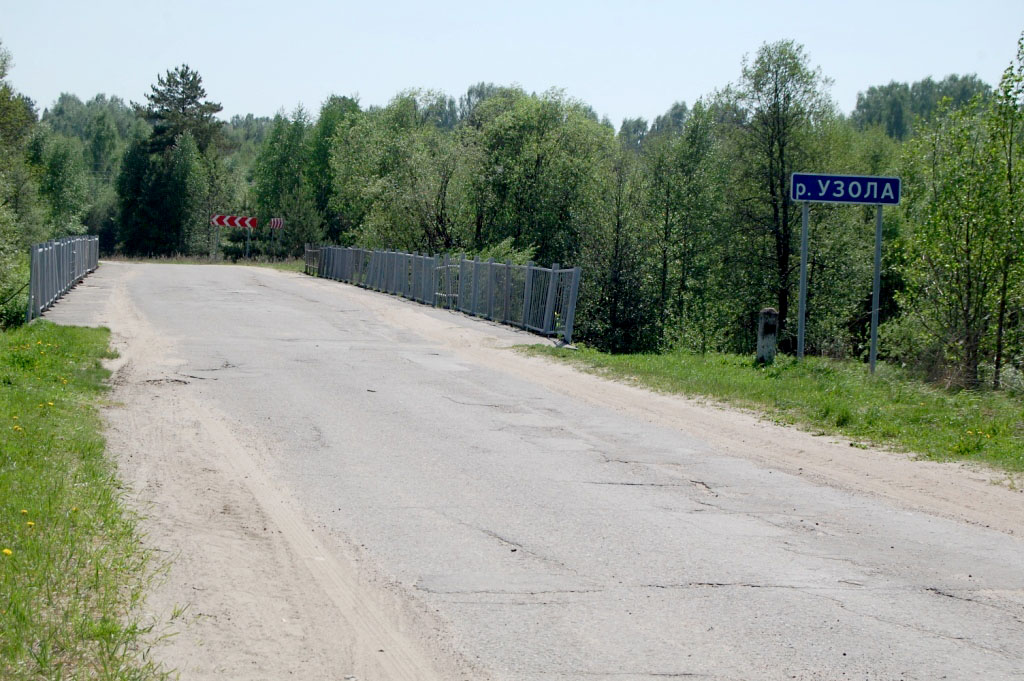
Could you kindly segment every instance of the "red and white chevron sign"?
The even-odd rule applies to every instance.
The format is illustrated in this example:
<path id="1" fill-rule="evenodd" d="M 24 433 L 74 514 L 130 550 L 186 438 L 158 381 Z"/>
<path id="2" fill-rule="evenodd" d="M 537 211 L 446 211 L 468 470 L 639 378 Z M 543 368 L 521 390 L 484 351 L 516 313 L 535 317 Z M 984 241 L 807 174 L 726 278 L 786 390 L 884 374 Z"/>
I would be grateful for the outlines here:
<path id="1" fill-rule="evenodd" d="M 283 228 L 284 222 L 283 218 L 271 218 L 269 225 L 270 229 L 279 229 Z"/>
<path id="2" fill-rule="evenodd" d="M 257 227 L 259 221 L 254 217 L 250 217 L 230 215 L 212 215 L 210 221 L 212 225 L 218 226 L 237 227 L 253 229 Z"/>

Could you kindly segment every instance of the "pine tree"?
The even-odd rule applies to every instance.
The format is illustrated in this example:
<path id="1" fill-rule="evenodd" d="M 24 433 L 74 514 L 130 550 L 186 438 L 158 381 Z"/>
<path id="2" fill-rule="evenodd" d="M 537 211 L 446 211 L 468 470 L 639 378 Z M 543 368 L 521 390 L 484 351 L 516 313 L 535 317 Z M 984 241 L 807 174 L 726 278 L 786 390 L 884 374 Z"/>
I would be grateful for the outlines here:
<path id="1" fill-rule="evenodd" d="M 205 101 L 206 92 L 202 85 L 201 75 L 185 64 L 167 72 L 166 77 L 158 75 L 158 84 L 151 86 L 151 93 L 146 95 L 148 106 L 134 104 L 136 111 L 154 127 L 150 142 L 150 151 L 160 153 L 174 145 L 178 136 L 185 132 L 191 133 L 201 152 L 205 150 L 221 136 L 222 123 L 213 117 L 223 109 L 219 103 Z"/>

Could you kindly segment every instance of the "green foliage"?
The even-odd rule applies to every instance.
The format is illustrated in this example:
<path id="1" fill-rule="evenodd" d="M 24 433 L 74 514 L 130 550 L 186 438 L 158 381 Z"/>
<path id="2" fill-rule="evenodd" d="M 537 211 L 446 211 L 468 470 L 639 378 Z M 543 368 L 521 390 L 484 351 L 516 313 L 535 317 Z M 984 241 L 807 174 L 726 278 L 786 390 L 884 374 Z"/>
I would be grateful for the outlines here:
<path id="1" fill-rule="evenodd" d="M 974 74 L 963 76 L 951 74 L 937 83 L 929 77 L 911 84 L 892 81 L 887 85 L 870 87 L 866 92 L 858 93 L 857 105 L 850 119 L 860 128 L 880 127 L 890 137 L 903 141 L 910 136 L 916 121 L 929 122 L 938 109 L 940 102 L 948 98 L 952 109 L 966 104 L 977 95 L 987 95 L 992 89 Z"/>
<path id="2" fill-rule="evenodd" d="M 332 158 L 336 195 L 331 208 L 340 214 L 342 223 L 357 225 L 346 237 L 362 245 L 430 252 L 449 251 L 462 242 L 457 232 L 460 226 L 452 206 L 454 195 L 463 187 L 460 163 L 460 141 L 441 127 L 446 123 L 438 120 L 438 111 L 446 109 L 449 100 L 435 93 L 413 91 L 398 96 L 383 109 L 360 115 L 339 133 Z"/>
<path id="3" fill-rule="evenodd" d="M 580 251 L 580 238 L 587 226 L 596 222 L 600 216 L 599 183 L 594 181 L 606 167 L 613 133 L 595 120 L 581 103 L 567 99 L 559 91 L 550 91 L 539 97 L 511 91 L 486 99 L 475 112 L 481 122 L 479 130 L 468 136 L 467 142 L 475 151 L 470 191 L 475 242 L 486 242 L 512 237 L 516 246 L 535 245 L 540 262 L 574 260 Z"/>
<path id="4" fill-rule="evenodd" d="M 146 96 L 147 106 L 135 105 L 136 112 L 154 127 L 150 140 L 150 151 L 160 153 L 176 143 L 179 136 L 186 132 L 191 133 L 200 151 L 204 151 L 213 143 L 219 141 L 223 124 L 213 117 L 223 108 L 218 103 L 205 101 L 206 95 L 200 75 L 186 64 L 167 71 L 165 76 L 157 75 L 157 83 Z"/>
<path id="5" fill-rule="evenodd" d="M 34 109 L 30 100 L 16 92 L 6 80 L 12 62 L 10 53 L 0 43 L 0 330 L 21 323 L 27 306 L 27 295 L 24 288 L 28 281 L 27 252 L 28 241 L 43 232 L 43 211 L 38 198 L 38 183 L 32 168 L 26 161 L 25 150 L 36 122 Z"/>
<path id="6" fill-rule="evenodd" d="M 122 163 L 116 186 L 119 199 L 119 228 L 118 241 L 120 248 L 129 253 L 152 253 L 154 244 L 158 242 L 159 236 L 151 233 L 154 224 L 149 213 L 148 199 L 154 171 L 152 161 L 148 152 L 148 143 L 144 140 L 136 140 L 129 146 Z"/>
<path id="7" fill-rule="evenodd" d="M 722 244 L 721 230 L 725 176 L 711 111 L 701 102 L 685 115 L 674 118 L 672 110 L 661 118 L 676 121 L 671 125 L 662 125 L 650 135 L 643 147 L 643 167 L 646 177 L 646 194 L 644 200 L 652 222 L 657 262 L 657 314 L 662 346 L 681 344 L 703 351 L 709 347 L 714 328 L 710 307 L 716 254 Z"/>
<path id="8" fill-rule="evenodd" d="M 584 268 L 575 330 L 587 343 L 619 353 L 651 350 L 746 351 L 754 346 L 758 311 L 769 304 L 781 313 L 781 351 L 794 349 L 800 212 L 787 198 L 792 171 L 904 176 L 905 206 L 885 211 L 881 309 L 883 356 L 917 366 L 933 377 L 1016 382 L 1024 369 L 1024 261 L 1010 244 L 1021 242 L 1023 200 L 1019 199 L 1023 58 L 1019 55 L 995 91 L 971 75 L 870 88 L 848 119 L 838 113 L 828 93 L 829 82 L 799 43 L 783 40 L 765 44 L 741 64 L 737 81 L 692 106 L 679 101 L 651 122 L 625 119 L 617 132 L 588 106 L 555 89 L 539 94 L 486 82 L 475 83 L 457 100 L 441 92 L 403 91 L 385 106 L 362 109 L 354 98 L 331 96 L 314 119 L 302 109 L 271 119 L 245 115 L 219 124 L 197 73 L 184 65 L 158 77 L 143 107 L 100 95 L 86 102 L 64 93 L 37 125 L 32 104 L 0 80 L 0 142 L 16 152 L 0 155 L 2 202 L 12 216 L 20 244 L 83 229 L 100 234 L 103 250 L 168 257 L 241 257 L 251 236 L 250 255 L 261 260 L 297 255 L 308 241 L 437 253 L 446 252 Z M 871 299 L 873 209 L 819 205 L 811 213 L 806 349 L 810 354 L 862 358 L 867 354 Z M 211 229 L 207 217 L 215 212 L 256 215 L 262 226 L 256 231 Z M 948 291 L 971 286 L 971 306 Z M 284 231 L 268 230 L 272 217 L 285 218 Z M 991 187 L 990 196 L 977 195 L 972 187 Z"/>
<path id="9" fill-rule="evenodd" d="M 0 205 L 0 329 L 8 328 L 21 323 L 24 319 L 28 296 L 25 287 L 29 278 L 28 259 L 25 251 L 21 250 L 17 231 L 16 216 L 7 206 Z"/>
<path id="10" fill-rule="evenodd" d="M 44 135 L 42 141 L 42 155 L 38 170 L 40 195 L 47 207 L 47 221 L 50 239 L 82 233 L 83 229 L 80 218 L 85 209 L 87 200 L 87 182 L 83 161 L 83 151 L 80 143 L 73 138 Z"/>
<path id="11" fill-rule="evenodd" d="M 33 104 L 30 99 L 15 92 L 7 83 L 0 79 L 0 146 L 17 148 L 29 134 L 36 121 Z"/>
<path id="12" fill-rule="evenodd" d="M 261 217 L 279 216 L 284 197 L 304 190 L 304 168 L 308 157 L 307 134 L 310 126 L 306 112 L 299 107 L 290 120 L 282 115 L 277 116 L 265 142 L 261 147 L 254 166 L 253 192 L 257 209 Z"/>
<path id="13" fill-rule="evenodd" d="M 305 177 L 318 212 L 326 218 L 326 238 L 337 243 L 342 233 L 350 229 L 353 225 L 344 223 L 341 215 L 330 210 L 331 199 L 335 182 L 335 175 L 331 162 L 332 145 L 335 137 L 341 129 L 354 123 L 360 111 L 358 101 L 351 98 L 332 95 L 323 104 L 316 122 L 309 134 L 309 160 L 306 168 Z"/>
<path id="14" fill-rule="evenodd" d="M 305 244 L 310 243 L 314 244 L 323 243 L 325 236 L 323 215 L 319 211 L 313 198 L 305 186 L 296 186 L 283 197 L 278 217 L 284 218 L 284 228 L 269 237 L 271 242 L 266 251 L 274 258 L 289 257 L 300 257 L 303 253 Z"/>
<path id="15" fill-rule="evenodd" d="M 1005 161 L 1019 161 L 1019 149 L 1008 158 L 1000 155 L 992 126 L 999 118 L 986 117 L 984 100 L 977 96 L 971 103 L 954 111 L 945 106 L 934 121 L 907 145 L 903 162 L 907 187 L 906 211 L 914 226 L 906 241 L 908 256 L 906 268 L 908 287 L 900 299 L 901 306 L 923 333 L 921 347 L 942 349 L 950 382 L 976 388 L 980 381 L 980 368 L 989 349 L 1003 272 L 1017 280 L 1014 264 L 1019 247 L 1018 218 L 1020 212 L 1012 180 L 1007 182 Z M 1013 110 L 1012 117 L 1019 120 L 1020 111 Z"/>
<path id="16" fill-rule="evenodd" d="M 659 321 L 654 280 L 646 266 L 651 262 L 652 241 L 649 224 L 644 218 L 644 196 L 647 178 L 630 142 L 626 141 L 609 150 L 610 172 L 604 194 L 607 198 L 606 217 L 594 226 L 583 241 L 581 257 L 583 269 L 578 307 L 577 337 L 588 339 L 611 352 L 632 352 L 653 349 L 659 346 Z"/>
<path id="17" fill-rule="evenodd" d="M 535 257 L 534 249 L 529 247 L 522 249 L 517 249 L 510 237 L 502 241 L 492 244 L 478 250 L 470 250 L 465 253 L 467 258 L 475 258 L 482 261 L 492 259 L 496 262 L 507 262 L 518 265 L 525 265 L 533 261 Z"/>
<path id="18" fill-rule="evenodd" d="M 798 254 L 799 210 L 788 200 L 790 175 L 796 170 L 806 171 L 816 168 L 815 142 L 835 114 L 834 106 L 826 91 L 829 82 L 819 70 L 811 67 L 802 46 L 790 40 L 761 45 L 753 61 L 744 61 L 739 84 L 721 94 L 717 103 L 734 169 L 730 192 L 734 199 L 734 220 L 742 232 L 734 237 L 732 261 L 736 278 L 733 285 L 744 291 L 750 302 L 735 322 L 744 332 L 740 339 L 747 348 L 753 342 L 756 310 L 771 301 L 779 312 L 781 348 L 792 348 L 796 323 L 790 307 L 795 282 L 794 254 Z M 769 264 L 767 268 L 760 265 L 766 258 Z"/>
<path id="19" fill-rule="evenodd" d="M 166 185 L 162 192 L 165 197 L 161 214 L 166 222 L 168 231 L 175 230 L 175 240 L 174 251 L 180 253 L 194 253 L 203 251 L 209 224 L 209 217 L 205 210 L 204 197 L 208 182 L 198 145 L 190 132 L 184 132 L 178 138 L 166 159 L 165 178 Z"/>
<path id="20" fill-rule="evenodd" d="M 159 78 L 150 95 L 148 107 L 135 106 L 135 111 L 153 125 L 151 131 L 135 128 L 117 175 L 117 247 L 127 253 L 164 256 L 175 254 L 215 254 L 220 246 L 217 234 L 208 222 L 214 212 L 227 211 L 235 201 L 236 186 L 220 157 L 220 145 L 227 144 L 222 134 L 222 123 L 212 117 L 220 108 L 219 104 L 204 101 L 206 95 L 198 73 L 183 65 Z M 255 121 L 242 121 L 241 126 L 259 127 Z"/>

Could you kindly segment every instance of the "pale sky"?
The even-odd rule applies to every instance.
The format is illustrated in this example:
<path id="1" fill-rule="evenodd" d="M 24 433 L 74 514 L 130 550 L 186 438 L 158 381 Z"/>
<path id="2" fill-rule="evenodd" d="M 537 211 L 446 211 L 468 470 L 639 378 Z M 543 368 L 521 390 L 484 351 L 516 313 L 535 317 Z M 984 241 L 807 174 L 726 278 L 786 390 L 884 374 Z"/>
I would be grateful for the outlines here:
<path id="1" fill-rule="evenodd" d="M 873 85 L 972 72 L 993 85 L 1016 54 L 1016 43 L 1024 27 L 1024 0 L 805 2 L 563 1 L 472 2 L 459 0 L 332 2 L 325 0 L 176 1 L 116 0 L 74 1 L 0 0 L 0 41 L 12 53 L 14 66 L 8 77 L 14 88 L 35 100 L 41 112 L 64 91 L 86 100 L 99 92 L 141 102 L 158 75 L 184 62 L 200 72 L 210 100 L 223 104 L 222 117 L 250 113 L 267 116 L 302 104 L 314 114 L 328 95 L 357 95 L 363 105 L 382 105 L 404 88 L 439 89 L 457 98 L 474 82 L 488 81 L 539 92 L 555 86 L 586 102 L 618 126 L 623 118 L 640 116 L 651 120 L 679 99 L 690 103 L 738 79 L 742 58 L 767 41 L 792 38 L 806 47 L 811 63 L 835 81 L 830 92 L 845 113 L 854 109 L 857 93 Z"/>

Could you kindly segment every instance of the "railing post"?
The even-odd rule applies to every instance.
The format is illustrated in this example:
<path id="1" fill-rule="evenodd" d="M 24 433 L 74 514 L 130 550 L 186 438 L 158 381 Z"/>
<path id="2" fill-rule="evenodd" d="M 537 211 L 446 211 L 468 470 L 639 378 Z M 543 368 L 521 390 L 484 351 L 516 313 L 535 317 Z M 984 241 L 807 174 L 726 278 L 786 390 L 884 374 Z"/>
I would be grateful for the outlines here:
<path id="1" fill-rule="evenodd" d="M 543 333 L 546 335 L 553 333 L 555 304 L 558 280 L 557 281 L 559 267 L 559 263 L 554 263 L 551 267 L 547 299 L 545 308 L 543 326 Z"/>
<path id="2" fill-rule="evenodd" d="M 46 301 L 45 305 L 40 311 L 48 309 L 55 299 L 58 286 L 58 275 L 59 261 L 57 255 L 57 243 L 51 240 L 48 247 L 47 256 L 49 274 L 47 284 Z"/>
<path id="3" fill-rule="evenodd" d="M 451 309 L 451 296 L 452 292 L 450 266 L 451 268 L 450 257 L 447 253 L 444 255 L 442 275 L 444 282 L 444 302 L 442 306 L 446 309 Z"/>
<path id="4" fill-rule="evenodd" d="M 438 307 L 438 294 L 440 287 L 441 265 L 443 261 L 440 255 L 436 254 L 433 257 L 433 267 L 431 273 L 431 301 L 433 307 Z"/>
<path id="5" fill-rule="evenodd" d="M 533 261 L 529 261 L 526 266 L 526 270 L 524 288 L 524 297 L 523 312 L 522 327 L 526 329 L 529 325 L 530 315 L 530 309 L 532 305 L 532 284 L 534 264 Z"/>
<path id="6" fill-rule="evenodd" d="M 32 316 L 34 295 L 35 283 L 37 271 L 36 262 L 36 249 L 34 245 L 30 247 L 30 276 L 28 302 L 26 312 L 26 323 L 32 322 Z"/>
<path id="7" fill-rule="evenodd" d="M 396 281 L 395 294 L 401 297 L 406 297 L 407 279 L 408 281 L 407 270 L 407 259 L 406 254 L 396 251 Z"/>
<path id="8" fill-rule="evenodd" d="M 471 309 L 470 314 L 474 316 L 478 316 L 479 280 L 479 257 L 475 255 L 473 262 L 472 284 L 471 305 Z"/>
<path id="9" fill-rule="evenodd" d="M 463 312 L 467 312 L 466 299 L 466 290 L 471 284 L 471 278 L 467 278 L 465 270 L 467 269 L 465 254 L 460 254 L 459 267 L 458 295 L 457 309 Z"/>
<path id="10" fill-rule="evenodd" d="M 420 302 L 420 296 L 417 292 L 422 288 L 423 278 L 420 271 L 420 251 L 413 251 L 412 268 L 411 266 L 412 273 L 410 276 L 410 286 L 413 290 L 413 300 Z"/>
<path id="11" fill-rule="evenodd" d="M 421 268 L 420 272 L 421 284 L 422 304 L 432 304 L 433 298 L 433 294 L 432 285 L 433 281 L 432 272 L 432 266 L 435 259 L 431 256 L 424 254 L 421 259 Z"/>
<path id="12" fill-rule="evenodd" d="M 566 323 L 563 337 L 566 344 L 571 344 L 573 331 L 575 311 L 581 275 L 581 267 L 575 267 L 572 271 L 572 280 L 566 314 Z"/>
<path id="13" fill-rule="evenodd" d="M 488 283 L 487 288 L 488 292 L 487 315 L 487 319 L 493 320 L 494 312 L 494 301 L 495 297 L 494 293 L 496 278 L 494 258 L 492 256 L 487 263 L 487 271 Z"/>
<path id="14" fill-rule="evenodd" d="M 405 291 L 405 297 L 412 299 L 414 298 L 414 291 L 413 287 L 414 279 L 412 274 L 414 259 L 412 255 L 406 254 L 403 257 L 402 279 L 403 277 L 403 288 Z"/>
<path id="15" fill-rule="evenodd" d="M 505 267 L 504 290 L 504 300 L 502 320 L 505 324 L 510 321 L 511 287 L 511 279 L 512 269 L 511 260 L 507 259 L 504 266 Z"/>
<path id="16" fill-rule="evenodd" d="M 390 253 L 391 266 L 389 284 L 389 292 L 393 295 L 397 293 L 397 288 L 398 278 L 397 274 L 398 268 L 398 252 L 392 250 Z"/>

